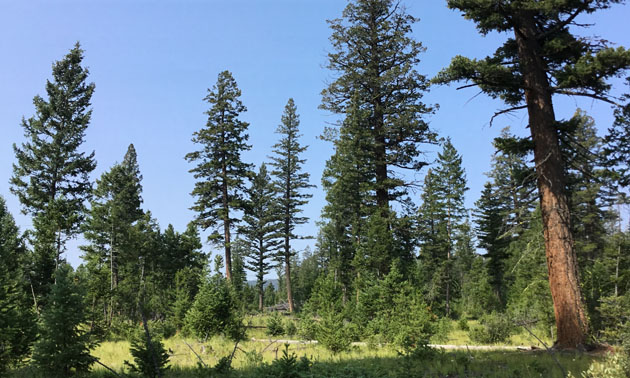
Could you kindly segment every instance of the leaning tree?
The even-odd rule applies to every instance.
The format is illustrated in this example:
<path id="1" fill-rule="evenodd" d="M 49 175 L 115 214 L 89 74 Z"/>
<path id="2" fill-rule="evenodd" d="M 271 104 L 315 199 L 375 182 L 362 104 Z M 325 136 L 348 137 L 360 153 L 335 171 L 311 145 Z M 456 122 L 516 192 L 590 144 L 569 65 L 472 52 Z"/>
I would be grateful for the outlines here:
<path id="1" fill-rule="evenodd" d="M 497 112 L 494 116 L 520 109 L 528 109 L 529 127 L 534 148 L 534 158 L 541 208 L 550 287 L 554 305 L 557 330 L 557 347 L 562 348 L 576 348 L 585 343 L 588 330 L 588 322 L 581 293 L 573 237 L 571 233 L 569 202 L 565 190 L 564 164 L 559 142 L 559 130 L 552 100 L 554 95 L 582 96 L 610 102 L 610 85 L 606 80 L 619 74 L 630 66 L 630 52 L 622 48 L 612 48 L 606 40 L 581 37 L 575 34 L 576 28 L 585 26 L 576 22 L 577 18 L 624 1 L 616 0 L 447 0 L 448 7 L 462 11 L 465 17 L 474 21 L 480 33 L 501 32 L 512 34 L 505 43 L 497 49 L 494 55 L 479 60 L 458 56 L 433 80 L 443 83 L 466 80 L 492 97 L 502 99 L 509 107 Z"/>

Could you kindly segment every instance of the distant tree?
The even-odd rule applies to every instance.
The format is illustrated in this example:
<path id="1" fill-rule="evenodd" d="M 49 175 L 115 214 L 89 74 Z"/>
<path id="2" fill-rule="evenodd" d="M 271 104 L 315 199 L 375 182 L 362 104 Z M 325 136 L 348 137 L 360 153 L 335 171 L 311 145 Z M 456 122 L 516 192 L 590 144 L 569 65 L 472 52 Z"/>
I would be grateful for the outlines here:
<path id="1" fill-rule="evenodd" d="M 45 307 L 42 313 L 38 340 L 35 345 L 32 360 L 37 367 L 50 376 L 67 377 L 74 373 L 88 372 L 95 358 L 90 355 L 90 349 L 97 345 L 90 339 L 90 335 L 83 327 L 87 320 L 83 300 L 84 293 L 81 285 L 74 281 L 75 277 L 70 266 L 66 264 L 61 264 L 55 274 L 55 283 L 52 287 Z"/>
<path id="2" fill-rule="evenodd" d="M 443 292 L 444 296 L 445 314 L 450 317 L 452 289 L 455 278 L 452 273 L 455 244 L 467 213 L 464 204 L 464 195 L 467 190 L 465 172 L 462 166 L 462 159 L 448 138 L 443 145 L 443 151 L 439 153 L 435 169 L 430 171 L 427 175 L 425 188 L 422 196 L 423 202 L 419 210 L 419 220 L 421 251 L 421 256 L 427 263 L 434 275 L 434 281 Z"/>
<path id="3" fill-rule="evenodd" d="M 399 2 L 392 0 L 355 0 L 349 2 L 343 12 L 342 18 L 329 21 L 332 30 L 331 41 L 334 50 L 328 54 L 328 66 L 337 76 L 322 93 L 322 108 L 337 114 L 347 114 L 349 109 L 353 107 L 353 98 L 358 98 L 360 107 L 365 111 L 365 121 L 362 125 L 370 136 L 369 150 L 371 167 L 375 179 L 371 190 L 374 190 L 376 203 L 383 217 L 388 217 L 389 202 L 401 198 L 405 193 L 406 183 L 391 172 L 393 168 L 417 170 L 427 164 L 417 159 L 420 154 L 419 144 L 433 141 L 435 137 L 422 117 L 433 112 L 431 108 L 422 103 L 421 99 L 427 88 L 427 79 L 416 71 L 420 53 L 424 51 L 422 45 L 411 37 L 412 25 L 417 19 L 407 14 Z"/>
<path id="4" fill-rule="evenodd" d="M 196 200 L 192 209 L 198 213 L 197 222 L 205 230 L 209 228 L 214 232 L 208 237 L 210 241 L 222 243 L 225 251 L 225 260 L 226 278 L 231 281 L 231 231 L 239 220 L 233 217 L 233 212 L 245 208 L 242 194 L 245 189 L 245 180 L 250 174 L 250 165 L 242 162 L 241 153 L 252 148 L 247 143 L 248 138 L 247 129 L 249 124 L 237 118 L 247 109 L 240 100 L 241 93 L 230 71 L 223 71 L 219 75 L 216 83 L 205 98 L 211 106 L 207 112 L 208 118 L 206 126 L 193 134 L 193 142 L 201 145 L 201 149 L 186 155 L 186 160 L 197 163 L 196 167 L 190 170 L 197 181 L 192 193 Z M 222 229 L 223 234 L 218 233 Z"/>
<path id="5" fill-rule="evenodd" d="M 459 56 L 454 58 L 450 66 L 439 74 L 435 81 L 445 83 L 462 80 L 469 80 L 486 94 L 504 101 L 510 108 L 497 112 L 494 116 L 519 109 L 528 109 L 530 131 L 534 148 L 534 161 L 536 169 L 547 255 L 549 262 L 549 281 L 554 302 L 558 332 L 557 343 L 558 348 L 575 348 L 585 343 L 589 327 L 581 295 L 577 263 L 571 230 L 569 201 L 565 191 L 564 165 L 552 99 L 554 95 L 574 95 L 609 101 L 608 93 L 611 86 L 605 80 L 619 74 L 630 66 L 630 52 L 622 48 L 612 48 L 607 41 L 575 36 L 571 27 L 580 25 L 575 22 L 577 17 L 595 12 L 620 2 L 616 0 L 593 1 L 589 0 L 564 1 L 544 0 L 505 1 L 495 2 L 483 0 L 447 0 L 448 7 L 462 11 L 465 17 L 474 21 L 480 33 L 484 35 L 494 31 L 514 34 L 496 52 L 494 56 L 479 60 Z"/>
<path id="6" fill-rule="evenodd" d="M 110 303 L 103 303 L 108 309 L 108 323 L 112 320 L 116 305 L 117 288 L 120 281 L 119 267 L 128 263 L 128 256 L 131 252 L 132 242 L 129 238 L 132 234 L 130 230 L 143 215 L 143 211 L 140 207 L 142 202 L 141 194 L 142 190 L 141 181 L 142 177 L 139 170 L 135 148 L 130 144 L 122 162 L 113 166 L 110 170 L 102 174 L 100 179 L 96 180 L 96 186 L 87 219 L 83 226 L 85 238 L 91 244 L 81 247 L 85 253 L 83 257 L 87 264 L 88 272 L 95 277 L 99 277 L 105 274 L 109 276 L 108 283 L 102 280 L 101 284 L 109 287 L 94 287 L 91 291 L 90 296 L 107 293 Z"/>
<path id="7" fill-rule="evenodd" d="M 11 180 L 11 190 L 21 202 L 24 213 L 32 215 L 35 230 L 34 255 L 31 280 L 36 294 L 42 296 L 47 295 L 56 268 L 62 260 L 65 242 L 77 234 L 85 212 L 85 203 L 90 197 L 92 189 L 89 176 L 96 166 L 93 152 L 88 155 L 80 151 L 91 116 L 90 103 L 95 84 L 86 82 L 89 71 L 81 65 L 83 58 L 83 51 L 78 43 L 63 59 L 54 63 L 52 68 L 53 80 L 46 83 L 47 100 L 37 95 L 33 100 L 36 111 L 35 116 L 23 120 L 22 124 L 27 142 L 13 146 L 16 157 Z"/>
<path id="8" fill-rule="evenodd" d="M 608 129 L 608 133 L 605 138 L 604 154 L 608 162 L 607 166 L 608 170 L 614 172 L 613 176 L 617 184 L 623 187 L 630 187 L 630 92 L 630 76 L 625 80 L 629 91 L 622 97 L 626 102 L 623 106 L 619 107 L 615 110 L 615 120 L 612 126 Z"/>
<path id="9" fill-rule="evenodd" d="M 185 267 L 177 272 L 175 276 L 175 301 L 173 305 L 174 309 L 174 323 L 178 329 L 182 329 L 185 324 L 185 317 L 187 312 L 190 308 L 199 289 L 200 284 L 202 283 L 201 270 L 197 270 L 189 267 Z"/>
<path id="10" fill-rule="evenodd" d="M 247 192 L 248 196 L 248 206 L 243 218 L 244 225 L 241 229 L 247 244 L 247 254 L 244 267 L 256 274 L 256 286 L 258 293 L 258 309 L 262 312 L 264 304 L 264 278 L 274 266 L 273 259 L 281 244 L 279 237 L 280 222 L 278 202 L 275 196 L 275 190 L 265 164 L 263 163 L 254 177 L 250 187 Z"/>
<path id="11" fill-rule="evenodd" d="M 36 326 L 32 303 L 28 298 L 25 291 L 23 266 L 26 251 L 18 228 L 15 223 L 14 219 L 7 209 L 4 198 L 0 195 L 0 261 L 3 261 L 0 265 L 0 375 L 10 366 L 18 364 L 29 354 L 35 337 Z"/>
<path id="12" fill-rule="evenodd" d="M 309 173 L 301 171 L 306 160 L 299 156 L 306 150 L 308 146 L 300 146 L 299 117 L 293 99 L 289 99 L 287 103 L 276 132 L 281 135 L 279 142 L 274 145 L 272 160 L 274 183 L 278 196 L 280 220 L 282 224 L 279 234 L 284 240 L 282 251 L 278 253 L 278 260 L 284 265 L 288 304 L 290 313 L 294 311 L 294 303 L 291 283 L 290 260 L 294 254 L 290 244 L 291 240 L 299 237 L 295 232 L 295 227 L 307 222 L 309 218 L 298 216 L 302 211 L 301 207 L 307 203 L 312 194 L 304 193 L 304 190 L 313 187 L 309 182 Z"/>

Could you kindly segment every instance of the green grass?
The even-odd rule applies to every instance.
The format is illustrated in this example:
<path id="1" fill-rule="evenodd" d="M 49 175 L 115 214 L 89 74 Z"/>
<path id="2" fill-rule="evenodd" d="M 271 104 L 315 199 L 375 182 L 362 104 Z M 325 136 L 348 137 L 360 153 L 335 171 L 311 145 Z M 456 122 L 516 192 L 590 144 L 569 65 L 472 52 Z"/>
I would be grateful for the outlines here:
<path id="1" fill-rule="evenodd" d="M 295 354 L 298 359 L 303 356 L 311 361 L 303 375 L 313 377 L 407 377 L 411 376 L 426 377 L 562 377 L 562 373 L 550 355 L 542 351 L 530 352 L 474 351 L 428 351 L 423 356 L 403 357 L 389 347 L 371 348 L 367 346 L 355 346 L 347 352 L 334 355 L 318 344 L 291 344 L 288 350 L 289 354 Z M 177 335 L 164 341 L 165 347 L 170 353 L 170 369 L 166 377 L 187 377 L 208 376 L 197 371 L 198 358 L 186 344 L 190 345 L 208 366 L 213 366 L 223 357 L 231 353 L 235 343 L 223 337 L 215 337 L 204 342 Z M 284 346 L 278 343 L 249 341 L 253 337 L 259 339 L 269 339 L 263 328 L 249 328 L 248 340 L 240 343 L 233 362 L 234 371 L 229 375 L 235 377 L 258 377 L 282 375 L 280 364 L 274 361 L 282 359 Z M 132 361 L 127 341 L 105 341 L 93 351 L 93 355 L 109 367 L 121 372 L 125 360 Z M 556 354 L 562 366 L 578 377 L 597 358 L 586 354 Z M 467 332 L 461 330 L 454 321 L 446 340 L 441 340 L 440 344 L 472 345 Z M 511 345 L 536 345 L 536 340 L 523 332 L 511 337 Z M 28 368 L 25 368 L 11 373 L 11 378 L 47 377 Z M 97 378 L 114 376 L 99 365 L 94 365 L 93 371 L 87 376 Z M 265 326 L 267 316 L 254 316 L 247 319 L 249 324 L 255 326 Z M 288 335 L 273 337 L 273 339 L 288 339 Z M 469 321 L 469 326 L 477 325 L 475 321 Z"/>

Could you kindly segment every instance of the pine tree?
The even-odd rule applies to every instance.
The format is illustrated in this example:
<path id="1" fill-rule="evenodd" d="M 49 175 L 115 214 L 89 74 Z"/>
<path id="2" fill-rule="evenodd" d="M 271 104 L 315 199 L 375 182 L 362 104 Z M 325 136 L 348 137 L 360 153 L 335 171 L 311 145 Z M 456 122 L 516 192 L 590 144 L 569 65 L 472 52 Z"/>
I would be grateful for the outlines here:
<path id="1" fill-rule="evenodd" d="M 433 281 L 432 286 L 444 295 L 445 314 L 450 317 L 451 307 L 451 292 L 454 279 L 452 272 L 455 242 L 466 215 L 466 210 L 464 204 L 464 195 L 467 190 L 465 173 L 462 166 L 462 159 L 448 138 L 443 145 L 443 151 L 439 153 L 436 167 L 426 175 L 424 191 L 422 197 L 423 202 L 419 209 L 419 220 L 421 251 L 421 257 L 425 262 L 425 269 L 433 274 Z"/>
<path id="2" fill-rule="evenodd" d="M 256 274 L 256 286 L 258 293 L 258 309 L 262 312 L 264 304 L 264 278 L 274 266 L 272 259 L 282 243 L 279 237 L 279 220 L 278 205 L 275 195 L 275 191 L 265 164 L 263 163 L 254 177 L 248 192 L 248 206 L 243 218 L 244 225 L 241 229 L 247 243 L 247 257 L 244 267 Z"/>
<path id="3" fill-rule="evenodd" d="M 606 184 L 604 168 L 601 164 L 603 140 L 597 134 L 594 120 L 579 108 L 569 121 L 565 122 L 566 128 L 561 134 L 561 145 L 566 167 L 565 171 L 567 188 L 571 213 L 571 224 L 575 242 L 574 246 L 578 261 L 583 292 L 592 325 L 597 327 L 596 309 L 599 305 L 599 299 L 602 294 L 601 288 L 610 280 L 608 275 L 600 267 L 606 242 L 606 223 L 612 219 L 612 214 L 605 209 L 610 205 L 609 197 L 604 193 Z"/>
<path id="4" fill-rule="evenodd" d="M 87 263 L 88 272 L 95 277 L 101 277 L 107 273 L 109 282 L 100 283 L 109 287 L 95 287 L 90 290 L 95 299 L 106 292 L 111 303 L 104 303 L 108 308 L 108 322 L 111 322 L 116 306 L 116 290 L 121 279 L 119 267 L 128 263 L 128 256 L 131 248 L 130 231 L 134 225 L 143 215 L 143 211 L 140 207 L 142 202 L 141 194 L 142 190 L 141 181 L 142 177 L 139 171 L 136 152 L 134 146 L 130 143 L 122 163 L 116 164 L 108 171 L 102 174 L 101 178 L 97 180 L 89 214 L 83 227 L 86 239 L 91 243 L 81 248 L 86 252 L 83 258 Z"/>
<path id="5" fill-rule="evenodd" d="M 409 15 L 396 0 L 356 0 L 350 2 L 343 12 L 343 18 L 329 21 L 332 30 L 331 41 L 334 50 L 329 55 L 328 68 L 339 76 L 322 92 L 322 108 L 337 114 L 346 114 L 353 105 L 353 97 L 358 96 L 361 108 L 367 113 L 366 128 L 370 136 L 370 160 L 375 180 L 373 188 L 378 208 L 384 217 L 388 217 L 389 202 L 403 197 L 405 190 L 405 182 L 391 174 L 392 168 L 418 170 L 427 163 L 418 160 L 420 153 L 419 144 L 433 141 L 435 137 L 422 117 L 434 111 L 420 101 L 427 88 L 427 80 L 416 71 L 420 54 L 425 48 L 411 37 L 412 25 L 417 19 Z"/>
<path id="6" fill-rule="evenodd" d="M 21 202 L 24 213 L 32 215 L 35 232 L 33 272 L 33 288 L 36 294 L 42 296 L 48 292 L 56 268 L 62 260 L 65 242 L 77 234 L 85 212 L 85 203 L 90 197 L 92 187 L 88 176 L 95 168 L 94 153 L 86 154 L 80 150 L 91 117 L 90 102 L 95 84 L 86 82 L 89 71 L 81 65 L 83 58 L 83 51 L 78 43 L 63 59 L 54 63 L 52 68 L 53 80 L 46 83 L 47 100 L 37 95 L 33 100 L 36 112 L 32 118 L 22 120 L 26 141 L 19 147 L 14 144 L 16 159 L 11 180 L 11 190 Z"/>
<path id="7" fill-rule="evenodd" d="M 23 281 L 23 267 L 26 250 L 14 220 L 6 207 L 4 198 L 0 195 L 0 261 L 3 261 L 0 265 L 0 374 L 4 372 L 9 366 L 18 364 L 29 354 L 35 335 L 35 319 L 32 310 L 33 306 L 26 293 Z"/>
<path id="8" fill-rule="evenodd" d="M 299 156 L 306 150 L 308 146 L 301 146 L 299 142 L 300 135 L 299 130 L 299 117 L 293 99 L 289 99 L 282 115 L 281 122 L 276 131 L 281 137 L 280 141 L 274 145 L 272 160 L 274 183 L 278 196 L 281 223 L 280 236 L 284 239 L 283 250 L 278 253 L 278 261 L 284 265 L 288 304 L 290 312 L 294 312 L 294 304 L 291 285 L 290 260 L 295 253 L 291 250 L 290 241 L 299 237 L 295 232 L 295 227 L 307 222 L 309 218 L 298 216 L 302 211 L 301 207 L 313 196 L 303 191 L 314 186 L 309 183 L 309 174 L 301 171 L 305 160 Z"/>
<path id="9" fill-rule="evenodd" d="M 532 209 L 535 198 L 533 194 L 535 190 L 533 169 L 527 164 L 526 159 L 531 154 L 531 143 L 527 140 L 520 139 L 510 134 L 509 128 L 504 128 L 500 136 L 493 141 L 496 152 L 492 159 L 492 168 L 487 174 L 490 180 L 485 184 L 480 199 L 475 203 L 476 207 L 474 213 L 479 246 L 486 250 L 485 258 L 488 272 L 496 297 L 502 305 L 505 305 L 508 283 L 505 279 L 506 260 L 510 257 L 507 251 L 512 240 L 516 239 L 528 228 Z"/>
<path id="10" fill-rule="evenodd" d="M 465 17 L 474 21 L 480 33 L 485 34 L 495 31 L 514 34 L 497 51 L 493 57 L 475 60 L 459 56 L 454 58 L 449 67 L 438 75 L 436 81 L 444 83 L 461 80 L 470 80 L 484 92 L 507 103 L 511 108 L 495 113 L 496 115 L 519 109 L 527 109 L 539 189 L 547 256 L 550 262 L 549 281 L 554 302 L 558 333 L 557 345 L 561 348 L 574 348 L 585 343 L 588 325 L 580 290 L 577 262 L 571 230 L 569 202 L 565 192 L 564 165 L 558 139 L 558 133 L 552 100 L 553 95 L 575 95 L 607 100 L 610 86 L 605 80 L 617 75 L 630 66 L 630 52 L 622 48 L 613 48 L 604 40 L 597 41 L 574 35 L 570 29 L 578 16 L 592 13 L 620 2 L 616 0 L 593 1 L 587 0 L 536 0 L 491 2 L 484 0 L 448 0 L 448 6 L 463 12 Z"/>
<path id="11" fill-rule="evenodd" d="M 325 191 L 327 203 L 322 211 L 322 217 L 328 221 L 321 227 L 324 247 L 331 255 L 331 269 L 335 269 L 345 294 L 353 278 L 360 275 L 360 271 L 366 266 L 361 263 L 355 264 L 355 259 L 363 261 L 371 256 L 357 256 L 356 252 L 365 241 L 367 230 L 367 219 L 374 210 L 374 170 L 370 159 L 371 141 L 367 125 L 367 113 L 360 108 L 359 98 L 355 95 L 337 135 L 331 131 L 327 138 L 335 144 L 335 154 L 327 161 L 322 177 L 322 184 Z M 362 249 L 369 255 L 370 249 Z"/>
<path id="12" fill-rule="evenodd" d="M 608 133 L 605 138 L 604 154 L 606 158 L 608 171 L 613 171 L 612 175 L 618 185 L 624 187 L 630 186 L 630 142 L 630 112 L 630 91 L 622 97 L 626 101 L 626 104 L 615 109 L 615 120 L 612 126 L 608 129 Z M 628 89 L 630 90 L 630 77 L 626 78 Z"/>
<path id="13" fill-rule="evenodd" d="M 66 264 L 61 264 L 55 274 L 55 282 L 48 297 L 47 304 L 41 315 L 41 323 L 38 340 L 35 345 L 33 355 L 33 362 L 37 367 L 50 376 L 67 377 L 73 373 L 88 372 L 94 360 L 89 351 L 97 344 L 90 340 L 90 335 L 83 327 L 87 320 L 84 308 L 84 294 L 82 286 L 75 282 L 75 278 L 70 266 Z"/>
<path id="14" fill-rule="evenodd" d="M 231 231 L 238 221 L 231 212 L 244 208 L 242 194 L 245 189 L 245 180 L 250 174 L 250 165 L 241 161 L 241 153 L 252 148 L 246 143 L 249 137 L 246 133 L 249 124 L 238 119 L 238 116 L 247 110 L 240 100 L 241 93 L 230 71 L 223 71 L 219 75 L 216 83 L 205 98 L 212 107 L 207 111 L 208 119 L 206 126 L 193 134 L 193 142 L 201 145 L 201 149 L 186 155 L 188 162 L 197 162 L 197 166 L 190 171 L 197 180 L 192 195 L 197 198 L 192 209 L 198 213 L 197 220 L 200 226 L 205 230 L 210 228 L 213 232 L 209 240 L 224 244 L 226 278 L 231 281 Z M 223 235 L 218 232 L 222 229 Z"/>

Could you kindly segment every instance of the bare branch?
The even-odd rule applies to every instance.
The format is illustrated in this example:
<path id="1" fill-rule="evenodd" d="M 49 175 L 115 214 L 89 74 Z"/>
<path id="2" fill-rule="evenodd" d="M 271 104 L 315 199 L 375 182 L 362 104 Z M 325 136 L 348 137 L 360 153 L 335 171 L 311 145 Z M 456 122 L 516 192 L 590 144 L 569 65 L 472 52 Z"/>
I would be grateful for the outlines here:
<path id="1" fill-rule="evenodd" d="M 519 110 L 526 109 L 527 107 L 527 105 L 519 105 L 521 106 L 511 107 L 513 108 L 504 109 L 494 113 L 494 114 L 491 118 L 489 123 L 490 125 L 491 128 L 493 124 L 495 118 L 503 114 L 509 113 L 514 111 Z"/>

